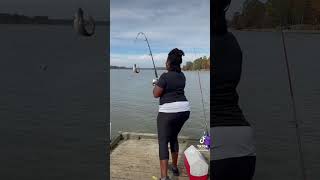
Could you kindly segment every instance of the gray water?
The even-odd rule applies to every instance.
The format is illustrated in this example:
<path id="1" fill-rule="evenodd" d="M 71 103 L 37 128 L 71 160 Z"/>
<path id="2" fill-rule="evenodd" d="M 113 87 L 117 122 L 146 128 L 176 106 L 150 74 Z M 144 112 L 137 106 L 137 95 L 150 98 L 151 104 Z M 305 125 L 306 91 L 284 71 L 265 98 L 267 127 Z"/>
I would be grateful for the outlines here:
<path id="1" fill-rule="evenodd" d="M 240 104 L 247 118 L 252 124 L 255 130 L 257 150 L 257 162 L 255 179 L 262 180 L 279 179 L 288 179 L 292 180 L 301 179 L 300 174 L 300 168 L 298 161 L 298 148 L 296 134 L 292 112 L 293 111 L 290 96 L 289 86 L 281 38 L 281 34 L 268 32 L 261 33 L 257 32 L 235 32 L 244 54 L 242 79 L 238 88 L 240 96 Z M 320 92 L 320 85 L 319 81 L 320 73 L 320 54 L 319 50 L 320 34 L 287 33 L 285 37 L 286 39 L 287 51 L 293 83 L 297 109 L 297 116 L 302 125 L 301 130 L 303 153 L 307 171 L 307 179 L 316 180 L 320 177 Z"/>
<path id="2" fill-rule="evenodd" d="M 243 71 L 238 90 L 240 97 L 240 105 L 247 119 L 252 125 L 255 131 L 257 154 L 257 161 L 255 179 L 260 180 L 296 180 L 301 179 L 301 170 L 298 159 L 299 153 L 292 105 L 281 37 L 279 33 L 269 32 L 235 32 L 243 51 Z M 320 34 L 287 33 L 285 36 L 288 56 L 296 101 L 298 119 L 301 125 L 302 148 L 308 180 L 317 180 L 320 175 L 320 101 L 320 85 L 319 81 L 320 73 L 320 55 L 318 45 L 320 41 Z M 154 76 L 151 70 L 135 76 L 131 71 L 117 70 L 111 70 L 111 115 L 113 136 L 118 130 L 156 133 L 156 126 L 155 122 L 157 106 L 157 101 L 152 96 L 152 91 L 151 81 Z M 192 116 L 182 130 L 182 134 L 196 136 L 200 133 L 199 118 L 202 112 L 198 86 L 195 72 L 185 72 L 187 77 L 187 84 L 186 93 L 192 104 Z M 209 73 L 206 76 L 202 75 L 203 87 L 209 92 Z M 208 102 L 209 97 L 206 97 L 206 112 L 209 113 Z"/>
<path id="3" fill-rule="evenodd" d="M 1 173 L 14 179 L 42 177 L 42 179 L 62 179 L 68 175 L 74 178 L 100 179 L 104 177 L 99 168 L 104 168 L 106 158 L 101 159 L 105 151 L 105 145 L 108 133 L 106 122 L 108 109 L 106 96 L 108 79 L 104 69 L 106 61 L 106 45 L 109 41 L 105 33 L 106 29 L 97 29 L 97 36 L 90 38 L 81 38 L 72 33 L 71 27 L 54 26 L 0 25 L 0 47 L 1 51 L 0 66 L 0 116 L 0 143 L 1 147 L 0 160 Z M 257 155 L 256 180 L 298 180 L 299 170 L 297 155 L 298 151 L 288 84 L 280 34 L 274 33 L 236 32 L 244 54 L 242 79 L 239 85 L 240 103 L 246 117 L 252 124 L 256 132 Z M 288 55 L 294 83 L 293 83 L 297 106 L 298 118 L 302 123 L 302 139 L 304 156 L 309 180 L 318 180 L 320 176 L 320 82 L 320 54 L 318 46 L 320 39 L 320 34 L 299 34 L 291 33 L 286 35 Z M 138 76 L 132 75 L 131 71 L 111 70 L 110 85 L 110 100 L 111 106 L 112 133 L 122 130 L 155 132 L 155 118 L 158 101 L 151 96 L 153 71 L 142 71 Z M 201 128 L 202 111 L 200 94 L 196 72 L 186 72 L 187 82 L 186 94 L 192 104 L 192 113 L 190 119 L 183 128 L 182 134 L 197 136 Z M 208 72 L 200 72 L 205 95 L 207 117 L 209 113 L 208 99 L 209 81 Z M 48 68 L 45 72 L 39 68 L 43 64 L 47 64 Z M 79 170 L 75 172 L 70 167 Z"/>
<path id="4" fill-rule="evenodd" d="M 0 153 L 1 179 L 103 179 L 105 175 L 106 158 L 102 158 L 105 153 L 105 141 L 107 137 L 106 123 L 108 106 L 106 96 L 108 91 L 106 83 L 108 79 L 104 69 L 107 60 L 106 51 L 109 40 L 106 33 L 107 28 L 97 27 L 96 35 L 91 38 L 78 37 L 70 26 L 56 26 L 0 25 L 0 75 L 1 86 L 0 91 Z M 47 70 L 43 71 L 40 66 L 46 64 Z"/>
<path id="5" fill-rule="evenodd" d="M 143 70 L 138 74 L 133 73 L 132 70 L 120 70 L 114 69 L 110 71 L 110 118 L 112 125 L 112 136 L 115 136 L 120 131 L 138 132 L 153 133 L 157 133 L 156 124 L 156 120 L 158 109 L 159 99 L 154 99 L 152 92 L 153 88 L 152 84 L 152 80 L 154 77 L 154 70 Z M 185 95 L 191 104 L 191 112 L 189 120 L 185 124 L 181 132 L 181 135 L 185 135 L 196 138 L 200 138 L 203 133 L 205 125 L 205 120 L 202 106 L 200 86 L 199 87 L 198 73 L 194 71 L 195 72 L 184 72 L 186 79 Z M 209 118 L 210 110 L 210 72 L 206 71 L 201 71 L 199 74 L 202 87 L 207 124 L 210 125 Z M 159 75 L 165 71 L 158 71 Z"/>

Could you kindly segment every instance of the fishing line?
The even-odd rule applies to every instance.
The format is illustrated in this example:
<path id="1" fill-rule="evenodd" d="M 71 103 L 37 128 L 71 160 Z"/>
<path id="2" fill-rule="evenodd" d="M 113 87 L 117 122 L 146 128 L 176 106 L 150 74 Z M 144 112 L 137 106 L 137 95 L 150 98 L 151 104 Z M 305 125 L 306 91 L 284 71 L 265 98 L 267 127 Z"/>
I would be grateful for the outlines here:
<path id="1" fill-rule="evenodd" d="M 198 80 L 200 89 L 202 104 L 204 118 L 205 130 L 205 135 L 209 135 L 208 127 L 207 122 L 205 109 L 204 100 L 202 88 L 200 76 L 199 69 L 197 72 L 198 76 Z M 195 58 L 196 60 L 196 54 L 195 49 L 193 49 Z"/>
<path id="2" fill-rule="evenodd" d="M 152 59 L 154 70 L 155 76 L 158 80 L 158 75 L 155 64 L 152 53 L 148 40 L 145 34 L 146 33 L 140 32 L 139 32 L 136 37 L 135 41 L 136 43 L 137 38 L 138 40 L 139 35 L 143 35 L 145 39 L 143 40 L 145 40 L 147 44 L 149 49 L 149 53 L 151 54 L 149 54 L 151 57 L 151 61 Z"/>
<path id="3" fill-rule="evenodd" d="M 300 129 L 300 123 L 298 119 L 297 120 L 296 104 L 294 94 L 293 92 L 292 81 L 289 64 L 287 53 L 285 39 L 282 24 L 281 25 L 281 33 L 283 48 L 284 53 L 288 79 L 289 83 L 290 93 L 292 103 L 293 113 L 293 117 L 295 121 L 296 137 L 298 142 L 299 154 L 299 162 L 303 179 L 304 180 L 306 180 L 305 164 L 304 160 L 302 144 Z"/>

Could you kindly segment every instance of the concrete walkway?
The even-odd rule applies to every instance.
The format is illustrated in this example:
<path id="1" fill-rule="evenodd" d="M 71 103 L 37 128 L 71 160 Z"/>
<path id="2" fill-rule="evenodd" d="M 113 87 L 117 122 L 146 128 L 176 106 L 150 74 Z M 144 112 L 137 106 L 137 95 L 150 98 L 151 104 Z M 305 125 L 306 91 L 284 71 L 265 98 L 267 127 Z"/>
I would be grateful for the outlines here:
<path id="1" fill-rule="evenodd" d="M 122 133 L 120 138 L 114 142 L 113 141 L 112 147 L 110 163 L 111 163 L 111 180 L 158 180 L 160 176 L 160 169 L 158 151 L 158 142 L 155 134 L 127 133 Z M 180 172 L 180 177 L 174 177 L 169 171 L 169 175 L 172 180 L 189 180 L 183 161 L 183 154 L 184 150 L 188 147 L 192 141 L 185 137 L 181 137 L 179 141 L 180 148 L 178 165 Z M 205 155 L 208 159 L 209 152 Z M 169 159 L 169 164 L 171 161 Z"/>

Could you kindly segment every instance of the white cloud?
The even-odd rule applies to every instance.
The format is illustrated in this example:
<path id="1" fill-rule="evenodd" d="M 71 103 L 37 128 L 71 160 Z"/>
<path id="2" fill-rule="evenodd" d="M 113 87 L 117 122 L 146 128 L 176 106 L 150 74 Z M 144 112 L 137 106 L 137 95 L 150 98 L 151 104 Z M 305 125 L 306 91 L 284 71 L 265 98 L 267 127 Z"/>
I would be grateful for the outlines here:
<path id="1" fill-rule="evenodd" d="M 125 64 L 129 61 L 133 61 L 138 57 L 118 54 L 119 55 L 113 54 L 128 48 L 135 48 L 136 44 L 133 43 L 137 33 L 141 31 L 145 32 L 150 42 L 151 48 L 156 50 L 154 53 L 161 54 L 165 54 L 159 59 L 165 59 L 168 51 L 171 49 L 176 47 L 185 51 L 195 48 L 198 49 L 204 49 L 208 55 L 210 48 L 210 23 L 209 0 L 174 0 L 176 1 L 166 0 L 159 1 L 157 0 L 141 0 L 137 1 L 125 0 L 120 1 L 112 0 L 111 3 L 111 30 L 110 34 L 111 42 L 111 58 L 111 64 Z M 166 53 L 163 52 L 164 49 Z"/>

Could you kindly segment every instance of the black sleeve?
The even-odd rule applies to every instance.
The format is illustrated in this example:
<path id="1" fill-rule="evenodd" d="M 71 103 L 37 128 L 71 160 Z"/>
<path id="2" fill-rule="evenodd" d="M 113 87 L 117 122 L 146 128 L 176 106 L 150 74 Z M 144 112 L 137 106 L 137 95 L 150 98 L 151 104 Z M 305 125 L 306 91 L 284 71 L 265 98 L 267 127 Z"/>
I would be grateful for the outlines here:
<path id="1" fill-rule="evenodd" d="M 160 77 L 156 85 L 162 88 L 165 88 L 167 84 L 166 79 L 166 75 L 164 72 Z"/>

